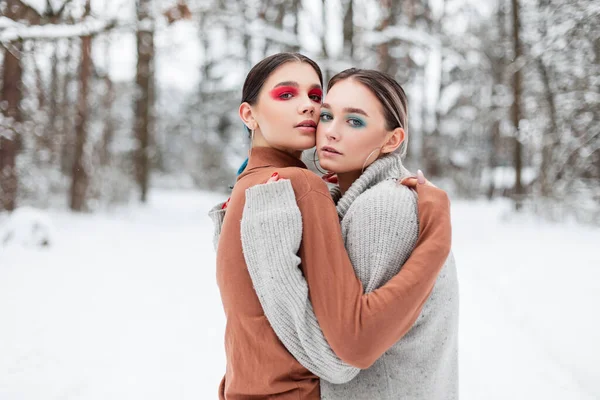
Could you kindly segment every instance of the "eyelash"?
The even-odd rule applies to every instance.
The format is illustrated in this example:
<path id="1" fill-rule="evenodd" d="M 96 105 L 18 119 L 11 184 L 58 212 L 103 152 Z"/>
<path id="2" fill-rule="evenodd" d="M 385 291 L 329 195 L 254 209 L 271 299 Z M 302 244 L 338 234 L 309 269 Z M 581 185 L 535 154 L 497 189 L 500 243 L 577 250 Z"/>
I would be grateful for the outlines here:
<path id="1" fill-rule="evenodd" d="M 324 122 L 328 122 L 332 120 L 333 119 L 331 115 L 327 113 L 321 113 L 320 116 L 320 121 Z M 324 120 L 324 117 L 330 117 L 330 119 Z"/>
<path id="2" fill-rule="evenodd" d="M 348 117 L 348 121 L 354 121 L 358 123 L 356 124 L 351 123 L 350 125 L 353 127 L 359 128 L 365 126 L 364 122 L 361 120 L 357 118 L 351 118 L 353 117 L 349 118 Z"/>
<path id="3" fill-rule="evenodd" d="M 365 126 L 366 125 L 361 119 L 357 118 L 350 117 L 346 120 L 352 128 L 360 128 Z M 333 120 L 333 116 L 331 114 L 327 113 L 321 113 L 320 117 L 320 121 L 323 122 L 329 122 Z M 356 123 L 351 123 L 351 121 L 355 122 Z"/>
<path id="4" fill-rule="evenodd" d="M 298 95 L 298 91 L 294 90 L 289 90 L 278 94 L 276 91 L 273 95 L 274 98 L 282 100 L 288 100 L 297 95 Z M 308 95 L 311 100 L 315 102 L 320 104 L 322 101 L 322 95 L 320 94 L 314 93 L 311 91 Z"/>

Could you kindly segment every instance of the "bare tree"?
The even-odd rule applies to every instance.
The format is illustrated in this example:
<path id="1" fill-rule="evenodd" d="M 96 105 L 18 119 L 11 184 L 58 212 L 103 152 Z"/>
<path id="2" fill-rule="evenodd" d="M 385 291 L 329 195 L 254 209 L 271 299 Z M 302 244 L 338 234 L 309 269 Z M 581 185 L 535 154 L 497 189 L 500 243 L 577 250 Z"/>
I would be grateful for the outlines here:
<path id="1" fill-rule="evenodd" d="M 381 71 L 385 72 L 394 76 L 395 72 L 395 63 L 390 54 L 390 44 L 387 40 L 377 46 L 378 60 L 377 68 Z M 390 0 L 383 0 L 381 3 L 383 18 L 377 29 L 380 32 L 395 24 L 396 17 L 395 12 L 394 1 Z"/>
<path id="2" fill-rule="evenodd" d="M 4 60 L 2 82 L 2 89 L 0 96 L 0 109 L 6 119 L 0 126 L 0 209 L 11 211 L 16 208 L 16 203 L 18 184 L 18 179 L 16 169 L 16 161 L 21 141 L 19 124 L 22 120 L 21 106 L 22 94 L 22 81 L 23 69 L 21 62 L 22 42 L 18 40 L 4 44 Z M 31 23 L 39 23 L 39 15 L 35 10 L 18 0 L 7 0 L 4 8 L 6 17 L 15 20 L 26 20 Z"/>
<path id="3" fill-rule="evenodd" d="M 153 91 L 154 69 L 153 65 L 154 47 L 154 39 L 151 15 L 151 0 L 138 0 L 137 6 L 138 28 L 136 35 L 137 39 L 137 52 L 138 56 L 136 74 L 135 119 L 135 136 L 137 144 L 135 155 L 135 164 L 136 178 L 140 191 L 140 198 L 142 202 L 146 202 L 149 183 L 149 175 L 150 165 L 149 156 L 150 138 L 152 129 L 153 107 Z"/>
<path id="4" fill-rule="evenodd" d="M 85 148 L 87 136 L 87 125 L 89 117 L 88 97 L 92 70 L 91 50 L 92 42 L 92 37 L 88 35 L 81 38 L 81 57 L 80 74 L 79 78 L 80 82 L 79 95 L 77 106 L 77 114 L 75 126 L 75 154 L 72 169 L 72 181 L 70 197 L 70 206 L 73 211 L 83 211 L 85 207 L 85 200 L 89 177 L 86 168 L 87 166 L 85 154 Z M 85 7 L 85 16 L 89 15 L 91 10 L 90 1 L 92 0 L 87 0 Z"/>
<path id="5" fill-rule="evenodd" d="M 517 66 L 514 71 L 512 79 L 513 95 L 513 103 L 511 109 L 511 117 L 514 129 L 514 151 L 515 185 L 514 189 L 515 201 L 515 209 L 520 211 L 522 204 L 522 197 L 524 193 L 522 182 L 522 144 L 519 135 L 519 123 L 522 115 L 521 106 L 521 69 Z M 522 55 L 522 49 L 520 35 L 519 0 L 512 0 L 512 16 L 513 34 L 514 56 L 515 64 L 521 61 Z"/>

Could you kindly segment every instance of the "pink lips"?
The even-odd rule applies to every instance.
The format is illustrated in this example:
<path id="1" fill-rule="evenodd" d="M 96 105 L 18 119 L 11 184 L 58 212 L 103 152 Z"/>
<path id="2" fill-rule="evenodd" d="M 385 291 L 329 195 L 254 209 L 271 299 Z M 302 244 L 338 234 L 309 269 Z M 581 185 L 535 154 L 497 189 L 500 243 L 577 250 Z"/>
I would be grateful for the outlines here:
<path id="1" fill-rule="evenodd" d="M 296 130 L 297 129 L 304 134 L 311 135 L 315 135 L 316 131 L 317 123 L 311 120 L 305 120 L 295 126 Z"/>
<path id="2" fill-rule="evenodd" d="M 305 120 L 296 125 L 295 127 L 302 127 L 311 128 L 315 128 L 317 127 L 317 123 L 311 120 Z"/>
<path id="3" fill-rule="evenodd" d="M 327 155 L 341 155 L 342 153 L 338 151 L 334 148 L 329 146 L 323 146 L 321 149 L 322 152 Z"/>

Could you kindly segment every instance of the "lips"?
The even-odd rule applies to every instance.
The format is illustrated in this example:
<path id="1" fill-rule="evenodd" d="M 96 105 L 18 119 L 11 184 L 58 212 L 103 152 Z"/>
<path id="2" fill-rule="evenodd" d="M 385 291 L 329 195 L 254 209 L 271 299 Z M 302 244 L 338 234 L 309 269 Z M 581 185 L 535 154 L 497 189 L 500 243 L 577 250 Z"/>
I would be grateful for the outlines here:
<path id="1" fill-rule="evenodd" d="M 321 148 L 321 151 L 327 153 L 334 154 L 338 154 L 340 155 L 343 154 L 334 148 L 330 146 L 325 146 Z"/>
<path id="2" fill-rule="evenodd" d="M 305 120 L 296 125 L 295 127 L 302 127 L 311 128 L 315 128 L 317 127 L 317 123 L 311 120 Z"/>

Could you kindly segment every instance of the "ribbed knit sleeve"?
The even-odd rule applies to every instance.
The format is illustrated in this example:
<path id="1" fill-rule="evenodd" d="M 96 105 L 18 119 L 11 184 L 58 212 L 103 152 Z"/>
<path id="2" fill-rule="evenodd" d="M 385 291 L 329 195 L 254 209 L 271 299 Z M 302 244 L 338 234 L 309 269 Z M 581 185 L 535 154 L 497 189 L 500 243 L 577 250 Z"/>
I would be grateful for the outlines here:
<path id="1" fill-rule="evenodd" d="M 305 367 L 319 377 L 333 383 L 344 383 L 349 381 L 361 371 L 338 358 L 327 342 L 319 326 L 309 298 L 308 286 L 299 267 L 301 261 L 297 254 L 302 238 L 302 217 L 296 201 L 290 180 L 282 180 L 274 183 L 256 186 L 246 190 L 246 201 L 241 225 L 242 243 L 245 258 L 252 281 L 266 316 L 280 340 L 295 358 Z"/>
<path id="2" fill-rule="evenodd" d="M 225 215 L 226 210 L 222 210 L 223 203 L 219 203 L 210 210 L 208 214 L 213 222 L 213 246 L 216 252 L 217 249 L 219 237 L 221 233 L 221 229 Z"/>

